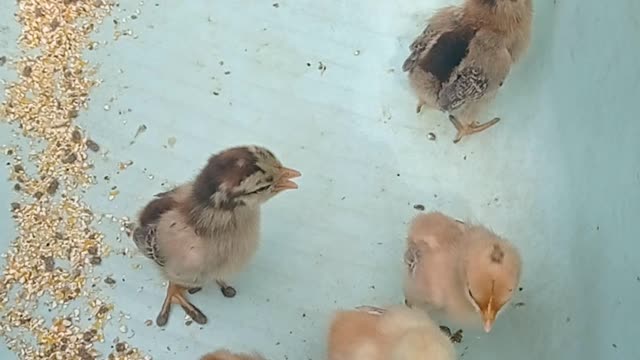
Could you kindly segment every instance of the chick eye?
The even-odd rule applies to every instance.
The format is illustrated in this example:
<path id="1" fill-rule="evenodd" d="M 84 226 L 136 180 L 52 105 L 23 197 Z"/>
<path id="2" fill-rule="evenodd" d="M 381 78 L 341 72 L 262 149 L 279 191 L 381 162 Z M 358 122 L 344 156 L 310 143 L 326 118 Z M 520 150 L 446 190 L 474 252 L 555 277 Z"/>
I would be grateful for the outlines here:
<path id="1" fill-rule="evenodd" d="M 249 194 L 255 194 L 263 191 L 267 189 L 272 185 L 268 184 L 263 186 L 262 186 L 253 191 L 248 193 Z"/>

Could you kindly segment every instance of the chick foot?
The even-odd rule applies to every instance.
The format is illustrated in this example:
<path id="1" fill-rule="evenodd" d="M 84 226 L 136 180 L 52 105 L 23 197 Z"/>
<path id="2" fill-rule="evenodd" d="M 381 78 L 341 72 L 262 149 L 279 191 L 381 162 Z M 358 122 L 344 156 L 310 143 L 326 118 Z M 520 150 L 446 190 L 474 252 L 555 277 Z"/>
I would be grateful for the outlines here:
<path id="1" fill-rule="evenodd" d="M 189 294 L 194 294 L 202 290 L 202 287 L 196 287 L 194 288 L 189 288 L 188 291 Z"/>
<path id="2" fill-rule="evenodd" d="M 487 129 L 500 121 L 500 118 L 495 118 L 489 121 L 482 124 L 475 122 L 471 124 L 466 124 L 464 125 L 459 121 L 452 115 L 450 115 L 449 119 L 458 131 L 456 136 L 453 142 L 457 143 L 465 136 L 480 132 Z"/>
<path id="3" fill-rule="evenodd" d="M 425 102 L 421 100 L 420 100 L 417 105 L 416 108 L 416 113 L 420 113 L 422 109 L 422 108 L 425 104 Z"/>
<path id="4" fill-rule="evenodd" d="M 221 291 L 224 296 L 228 298 L 234 298 L 237 292 L 232 286 L 230 286 L 225 282 L 221 280 L 217 280 L 216 282 L 220 288 Z"/>
<path id="5" fill-rule="evenodd" d="M 196 307 L 187 300 L 184 293 L 186 289 L 183 287 L 170 282 L 168 287 L 166 296 L 161 310 L 156 319 L 156 324 L 159 326 L 165 326 L 168 321 L 169 314 L 171 309 L 171 305 L 175 303 L 180 305 L 187 314 L 196 322 L 200 324 L 207 324 L 207 317 Z"/>

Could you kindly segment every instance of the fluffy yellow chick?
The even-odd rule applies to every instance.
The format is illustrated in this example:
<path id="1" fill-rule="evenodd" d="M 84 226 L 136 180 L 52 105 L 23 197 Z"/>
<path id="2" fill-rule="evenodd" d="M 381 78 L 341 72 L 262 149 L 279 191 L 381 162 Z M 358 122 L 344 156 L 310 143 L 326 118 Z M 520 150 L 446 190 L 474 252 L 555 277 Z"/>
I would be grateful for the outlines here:
<path id="1" fill-rule="evenodd" d="M 419 113 L 423 105 L 451 114 L 449 118 L 458 131 L 453 143 L 460 141 L 464 136 L 485 130 L 498 122 L 499 117 L 479 125 L 477 118 L 489 101 L 493 99 L 509 73 L 511 67 L 522 55 L 528 47 L 530 40 L 532 13 L 532 0 L 466 0 L 462 6 L 452 6 L 441 9 L 430 18 L 428 27 L 410 44 L 411 53 L 403 64 L 403 71 L 408 72 L 411 85 L 419 99 L 417 109 Z"/>
<path id="2" fill-rule="evenodd" d="M 475 324 L 481 319 L 485 331 L 489 333 L 497 317 L 511 299 L 518 286 L 521 272 L 521 258 L 515 247 L 483 226 L 464 224 L 437 211 L 416 216 L 410 226 L 404 259 L 407 266 L 404 290 L 407 305 L 425 307 L 427 311 L 443 313 L 457 323 L 466 325 Z"/>
<path id="3" fill-rule="evenodd" d="M 386 310 L 373 307 L 365 306 L 354 310 L 337 312 L 330 326 L 328 338 L 328 360 L 451 360 L 455 359 L 455 350 L 449 338 L 445 336 L 436 324 L 422 311 L 411 309 L 404 306 L 395 306 Z"/>
<path id="4" fill-rule="evenodd" d="M 166 326 L 172 303 L 178 303 L 195 322 L 202 324 L 207 322 L 206 316 L 195 306 L 187 300 L 185 292 L 195 293 L 206 283 L 215 281 L 225 297 L 234 297 L 237 291 L 224 281 L 245 267 L 257 249 L 259 242 L 260 206 L 284 190 L 298 188 L 290 179 L 300 176 L 298 171 L 284 167 L 268 149 L 257 146 L 243 146 L 227 149 L 212 156 L 196 178 L 191 182 L 179 186 L 171 191 L 159 194 L 143 208 L 139 215 L 138 225 L 133 234 L 133 239 L 138 248 L 158 265 L 169 282 L 166 296 L 161 310 L 156 320 L 158 326 Z"/>
<path id="5" fill-rule="evenodd" d="M 207 354 L 200 358 L 200 360 L 267 360 L 261 355 L 256 353 L 252 354 L 246 354 L 232 353 L 226 349 L 222 349 L 216 351 L 212 353 Z"/>

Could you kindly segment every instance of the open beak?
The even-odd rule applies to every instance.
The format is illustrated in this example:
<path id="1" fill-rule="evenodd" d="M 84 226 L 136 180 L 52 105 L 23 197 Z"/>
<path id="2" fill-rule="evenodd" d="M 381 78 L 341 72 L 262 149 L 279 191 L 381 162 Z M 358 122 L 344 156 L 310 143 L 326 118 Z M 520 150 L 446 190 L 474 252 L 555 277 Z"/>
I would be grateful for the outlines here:
<path id="1" fill-rule="evenodd" d="M 484 327 L 485 332 L 488 333 L 492 330 L 492 326 L 496 318 L 497 312 L 498 309 L 495 309 L 494 306 L 493 301 L 493 297 L 491 297 L 488 304 L 486 308 L 482 310 L 482 316 Z"/>
<path id="2" fill-rule="evenodd" d="M 300 177 L 301 173 L 298 171 L 290 168 L 282 167 L 280 177 L 274 187 L 275 191 L 281 191 L 289 189 L 297 189 L 298 185 L 289 179 Z"/>

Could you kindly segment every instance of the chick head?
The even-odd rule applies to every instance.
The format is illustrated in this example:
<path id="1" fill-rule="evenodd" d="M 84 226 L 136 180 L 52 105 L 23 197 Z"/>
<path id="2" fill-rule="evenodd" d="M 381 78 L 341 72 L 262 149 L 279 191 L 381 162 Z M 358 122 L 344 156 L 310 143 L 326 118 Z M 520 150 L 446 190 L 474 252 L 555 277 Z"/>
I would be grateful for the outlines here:
<path id="1" fill-rule="evenodd" d="M 212 156 L 205 167 L 196 179 L 193 188 L 195 197 L 198 201 L 217 208 L 231 210 L 238 206 L 254 206 L 262 204 L 281 191 L 288 189 L 297 189 L 297 184 L 290 180 L 301 175 L 298 171 L 284 167 L 271 151 L 263 147 L 255 146 L 242 146 L 228 149 Z"/>
<path id="2" fill-rule="evenodd" d="M 512 245 L 484 227 L 478 226 L 472 226 L 465 231 L 464 235 L 468 241 L 464 259 L 463 276 L 466 281 L 467 290 L 466 295 L 475 308 L 481 314 L 485 332 L 490 332 L 494 322 L 506 304 L 510 301 L 519 282 L 521 271 L 521 259 L 519 253 Z"/>

